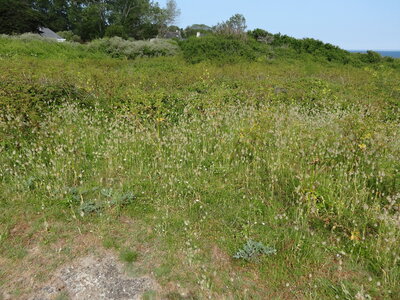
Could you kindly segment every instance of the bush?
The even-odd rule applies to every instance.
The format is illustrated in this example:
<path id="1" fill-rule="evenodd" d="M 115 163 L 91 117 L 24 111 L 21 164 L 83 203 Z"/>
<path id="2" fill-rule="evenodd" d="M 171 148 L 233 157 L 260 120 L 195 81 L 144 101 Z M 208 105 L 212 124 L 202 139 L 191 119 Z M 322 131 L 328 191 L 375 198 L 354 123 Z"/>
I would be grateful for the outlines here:
<path id="1" fill-rule="evenodd" d="M 80 36 L 79 36 L 75 34 L 71 31 L 61 31 L 56 33 L 58 34 L 58 35 L 70 42 L 74 42 L 81 43 L 83 42 Z"/>
<path id="2" fill-rule="evenodd" d="M 87 98 L 84 92 L 76 87 L 76 86 L 66 82 L 40 83 L 32 82 L 22 79 L 15 79 L 13 80 L 5 79 L 0 82 L 0 110 L 15 116 L 22 116 L 25 121 L 29 123 L 33 121 L 41 120 L 44 114 L 53 108 L 62 104 L 68 101 L 76 101 L 84 106 L 89 105 L 90 99 Z M 78 101 L 77 99 L 84 99 Z"/>
<path id="3" fill-rule="evenodd" d="M 335 46 L 328 43 L 324 43 L 321 41 L 310 38 L 298 39 L 284 35 L 278 34 L 274 34 L 272 40 L 271 45 L 277 47 L 287 47 L 293 49 L 298 54 L 310 54 L 316 57 L 322 58 L 328 61 L 344 63 L 345 64 L 349 63 L 351 58 L 351 54 L 347 51 Z"/>
<path id="4" fill-rule="evenodd" d="M 45 38 L 35 33 L 23 33 L 25 34 L 17 35 L 1 35 L 0 37 L 3 38 L 7 38 L 15 40 L 30 41 L 38 41 L 36 40 L 43 41 L 47 41 L 51 42 L 54 40 L 46 38 Z"/>
<path id="5" fill-rule="evenodd" d="M 105 34 L 106 37 L 119 37 L 126 38 L 128 37 L 123 26 L 121 25 L 109 25 L 111 26 L 107 27 Z"/>
<path id="6" fill-rule="evenodd" d="M 382 57 L 379 53 L 372 51 L 368 50 L 366 54 L 362 54 L 361 56 L 361 60 L 364 62 L 369 63 L 378 63 L 382 61 Z"/>
<path id="7" fill-rule="evenodd" d="M 14 36 L 0 35 L 0 58 L 4 57 L 8 58 L 12 57 L 25 56 L 49 59 L 47 58 L 66 58 L 70 59 L 85 58 L 104 58 L 105 54 L 94 51 L 88 51 L 88 49 L 85 45 L 81 45 L 76 43 L 71 43 L 67 42 L 63 43 L 59 43 L 53 39 L 44 38 L 39 35 L 30 33 Z"/>
<path id="8" fill-rule="evenodd" d="M 258 29 L 260 28 L 250 31 L 247 32 L 248 36 L 249 36 L 260 42 L 266 43 L 268 44 L 272 43 L 274 39 L 274 35 L 262 29 Z"/>
<path id="9" fill-rule="evenodd" d="M 187 61 L 193 63 L 198 63 L 205 60 L 224 62 L 233 62 L 243 60 L 254 61 L 261 56 L 268 54 L 268 47 L 253 40 L 245 40 L 236 38 L 231 36 L 215 35 L 210 35 L 205 37 L 197 38 L 193 37 L 179 43 L 180 45 L 184 56 Z"/>
<path id="10" fill-rule="evenodd" d="M 107 38 L 95 40 L 88 44 L 89 48 L 97 50 L 113 56 L 111 57 L 120 58 L 134 59 L 138 57 L 148 57 L 167 56 L 171 56 L 176 55 L 179 51 L 179 47 L 173 41 L 169 41 L 160 39 L 156 39 L 151 41 L 131 41 L 125 40 L 119 37 L 115 37 L 111 38 Z"/>

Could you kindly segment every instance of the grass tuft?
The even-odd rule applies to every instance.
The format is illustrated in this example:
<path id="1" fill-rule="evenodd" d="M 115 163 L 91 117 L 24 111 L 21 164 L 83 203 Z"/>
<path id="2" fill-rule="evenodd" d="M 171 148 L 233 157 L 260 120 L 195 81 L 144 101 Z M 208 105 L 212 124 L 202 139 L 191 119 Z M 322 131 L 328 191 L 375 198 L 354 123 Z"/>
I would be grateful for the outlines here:
<path id="1" fill-rule="evenodd" d="M 138 257 L 138 253 L 134 251 L 127 249 L 123 250 L 122 250 L 120 254 L 120 259 L 123 261 L 127 263 L 132 263 L 137 261 Z"/>

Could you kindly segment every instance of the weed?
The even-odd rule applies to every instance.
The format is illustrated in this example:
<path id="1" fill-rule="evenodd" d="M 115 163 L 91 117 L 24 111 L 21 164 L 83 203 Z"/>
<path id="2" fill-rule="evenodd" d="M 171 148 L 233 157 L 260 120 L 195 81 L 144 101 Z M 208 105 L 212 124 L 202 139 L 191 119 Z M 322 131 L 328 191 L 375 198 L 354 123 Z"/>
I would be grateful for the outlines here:
<path id="1" fill-rule="evenodd" d="M 130 263 L 136 262 L 138 258 L 138 253 L 134 251 L 128 249 L 124 249 L 126 250 L 121 251 L 120 255 L 120 259 L 125 262 Z"/>
<path id="2" fill-rule="evenodd" d="M 104 205 L 93 201 L 83 202 L 79 209 L 80 214 L 82 217 L 88 214 L 97 213 L 101 211 L 104 207 Z"/>
<path id="3" fill-rule="evenodd" d="M 102 242 L 103 246 L 107 249 L 118 249 L 119 247 L 118 243 L 116 239 L 111 237 L 108 237 L 104 238 Z"/>
<path id="4" fill-rule="evenodd" d="M 254 261 L 258 259 L 260 255 L 275 255 L 278 251 L 274 248 L 265 246 L 264 244 L 260 242 L 256 242 L 252 240 L 249 240 L 233 257 L 237 259 L 242 259 L 248 261 Z"/>

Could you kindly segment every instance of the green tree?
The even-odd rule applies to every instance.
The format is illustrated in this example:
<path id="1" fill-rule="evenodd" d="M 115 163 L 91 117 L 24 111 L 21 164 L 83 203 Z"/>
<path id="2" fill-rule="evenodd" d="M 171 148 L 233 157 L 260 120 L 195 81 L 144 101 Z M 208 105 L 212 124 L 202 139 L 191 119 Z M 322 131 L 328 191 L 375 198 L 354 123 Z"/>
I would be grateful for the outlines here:
<path id="1" fill-rule="evenodd" d="M 40 17 L 45 26 L 55 31 L 64 31 L 69 29 L 68 15 L 69 1 L 65 0 L 37 0 L 32 2 L 32 8 L 33 8 L 40 13 Z"/>
<path id="2" fill-rule="evenodd" d="M 30 31 L 34 31 L 38 32 L 38 27 L 43 26 L 48 27 L 55 31 L 71 31 L 76 35 L 80 36 L 85 41 L 100 38 L 106 35 L 117 35 L 125 38 L 130 37 L 137 39 L 147 39 L 155 36 L 174 22 L 179 14 L 179 10 L 174 0 L 169 0 L 165 8 L 160 8 L 157 2 L 149 0 L 0 0 L 0 33 L 21 33 Z"/>
<path id="3" fill-rule="evenodd" d="M 118 37 L 126 38 L 128 37 L 125 31 L 125 30 L 124 26 L 115 24 L 112 24 L 106 28 L 105 36 L 108 37 L 113 37 L 117 36 Z"/>
<path id="4" fill-rule="evenodd" d="M 32 8 L 32 3 L 27 0 L 0 0 L 0 34 L 18 34 L 28 32 L 39 32 L 39 27 L 43 25 L 43 23 L 40 17 L 40 14 Z"/>
<path id="5" fill-rule="evenodd" d="M 73 30 L 85 41 L 104 37 L 105 32 L 107 24 L 107 16 L 108 12 L 107 7 L 107 3 L 104 1 L 93 1 L 93 3 L 89 3 L 89 5 L 83 7 L 80 14 L 80 20 L 73 26 L 77 29 Z"/>
<path id="6" fill-rule="evenodd" d="M 108 8 L 110 13 L 108 21 L 110 26 L 122 26 L 124 35 L 137 39 L 146 39 L 151 38 L 157 35 L 159 28 L 159 17 L 162 13 L 163 10 L 159 7 L 157 3 L 150 2 L 149 0 L 110 0 Z"/>

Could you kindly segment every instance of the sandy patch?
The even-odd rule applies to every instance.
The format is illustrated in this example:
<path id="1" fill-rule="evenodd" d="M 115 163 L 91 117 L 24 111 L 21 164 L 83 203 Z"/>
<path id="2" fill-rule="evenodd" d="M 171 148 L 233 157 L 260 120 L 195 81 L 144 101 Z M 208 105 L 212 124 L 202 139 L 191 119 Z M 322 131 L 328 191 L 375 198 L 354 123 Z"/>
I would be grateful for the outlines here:
<path id="1" fill-rule="evenodd" d="M 124 270 L 124 265 L 118 259 L 111 255 L 97 257 L 92 255 L 78 259 L 72 264 L 65 266 L 56 272 L 50 282 L 37 289 L 33 296 L 27 299 L 32 300 L 41 300 L 62 299 L 81 300 L 98 299 L 121 300 L 140 299 L 144 292 L 156 290 L 156 282 L 149 277 L 139 277 L 133 278 L 128 276 Z"/>

